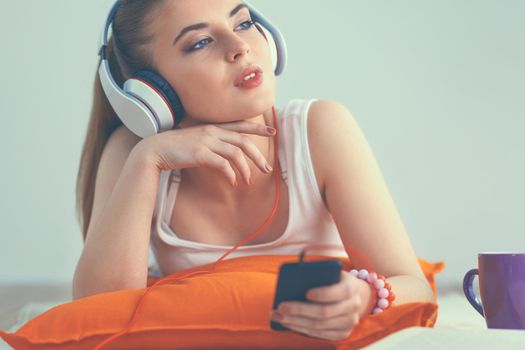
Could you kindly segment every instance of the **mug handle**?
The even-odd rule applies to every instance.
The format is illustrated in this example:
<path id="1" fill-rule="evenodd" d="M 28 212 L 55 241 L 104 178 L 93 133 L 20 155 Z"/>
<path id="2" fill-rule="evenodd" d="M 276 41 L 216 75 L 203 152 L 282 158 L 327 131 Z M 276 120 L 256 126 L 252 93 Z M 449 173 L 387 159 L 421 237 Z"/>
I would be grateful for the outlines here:
<path id="1" fill-rule="evenodd" d="M 484 313 L 482 305 L 479 299 L 477 298 L 473 289 L 473 280 L 477 274 L 479 278 L 479 273 L 478 269 L 471 269 L 465 274 L 463 282 L 463 290 L 465 295 L 467 299 L 474 308 L 484 317 Z"/>

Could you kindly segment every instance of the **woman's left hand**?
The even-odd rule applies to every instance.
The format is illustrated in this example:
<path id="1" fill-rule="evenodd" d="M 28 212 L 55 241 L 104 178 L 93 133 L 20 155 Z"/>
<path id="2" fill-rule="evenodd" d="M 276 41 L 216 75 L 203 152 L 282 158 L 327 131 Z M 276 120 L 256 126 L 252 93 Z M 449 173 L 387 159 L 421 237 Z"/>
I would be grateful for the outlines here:
<path id="1" fill-rule="evenodd" d="M 338 283 L 328 286 L 313 288 L 308 291 L 306 297 L 312 302 L 287 301 L 280 304 L 277 310 L 272 312 L 271 319 L 296 332 L 318 338 L 335 341 L 347 338 L 350 334 L 354 326 L 358 324 L 360 317 L 370 308 L 371 290 L 367 283 L 353 276 L 348 271 L 342 271 L 341 279 Z"/>

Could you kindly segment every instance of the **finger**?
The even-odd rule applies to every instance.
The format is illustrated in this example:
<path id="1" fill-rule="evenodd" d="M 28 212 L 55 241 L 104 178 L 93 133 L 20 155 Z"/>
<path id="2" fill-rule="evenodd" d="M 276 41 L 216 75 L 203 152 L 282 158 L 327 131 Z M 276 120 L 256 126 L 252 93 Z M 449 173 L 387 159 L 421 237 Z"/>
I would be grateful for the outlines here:
<path id="1" fill-rule="evenodd" d="M 278 312 L 284 317 L 291 316 L 297 316 L 321 319 L 325 319 L 351 313 L 357 310 L 359 303 L 355 298 L 350 298 L 342 301 L 329 304 L 296 302 L 291 302 L 281 303 L 278 308 Z"/>
<path id="2" fill-rule="evenodd" d="M 338 283 L 328 286 L 312 288 L 306 293 L 308 300 L 310 300 L 319 303 L 330 303 L 337 302 L 343 300 L 349 299 L 353 296 L 357 296 L 357 286 L 354 281 L 348 276 L 342 278 Z"/>
<path id="3" fill-rule="evenodd" d="M 209 166 L 223 172 L 229 180 L 233 187 L 237 181 L 235 172 L 232 167 L 228 160 L 213 152 L 209 149 L 207 147 L 203 147 L 195 156 L 199 165 L 202 166 Z"/>
<path id="4" fill-rule="evenodd" d="M 266 169 L 266 167 L 272 167 L 270 165 L 259 149 L 257 148 L 249 136 L 240 134 L 232 131 L 223 130 L 222 132 L 219 132 L 215 135 L 222 141 L 230 143 L 236 146 L 241 149 L 253 162 L 261 171 L 265 173 L 270 173 Z"/>
<path id="5" fill-rule="evenodd" d="M 217 139 L 208 146 L 212 151 L 229 160 L 234 164 L 244 179 L 247 185 L 250 183 L 251 171 L 244 154 L 241 149 L 229 143 L 223 142 Z"/>
<path id="6" fill-rule="evenodd" d="M 304 328 L 316 330 L 345 330 L 350 329 L 358 323 L 359 319 L 358 313 L 356 311 L 349 313 L 330 318 L 323 319 L 307 317 L 297 316 L 281 316 L 280 322 L 278 318 L 272 317 L 272 320 L 276 321 L 282 324 L 291 325 Z"/>
<path id="7" fill-rule="evenodd" d="M 267 125 L 247 121 L 243 120 L 244 121 L 238 121 L 225 123 L 221 123 L 213 124 L 222 128 L 242 133 L 247 133 L 252 134 L 269 137 L 275 135 L 276 131 L 274 128 L 266 126 Z M 269 132 L 269 130 L 273 130 L 273 132 Z"/>
<path id="8" fill-rule="evenodd" d="M 314 330 L 296 326 L 292 325 L 283 325 L 295 332 L 299 333 L 315 338 L 325 339 L 326 340 L 337 341 L 345 339 L 349 337 L 351 333 L 351 330 Z"/>

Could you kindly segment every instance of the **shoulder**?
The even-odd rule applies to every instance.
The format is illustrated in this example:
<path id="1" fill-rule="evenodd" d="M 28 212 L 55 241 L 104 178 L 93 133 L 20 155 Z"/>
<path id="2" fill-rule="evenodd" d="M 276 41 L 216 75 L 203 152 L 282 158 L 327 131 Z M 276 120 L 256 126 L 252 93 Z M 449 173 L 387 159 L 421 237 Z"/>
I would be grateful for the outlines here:
<path id="1" fill-rule="evenodd" d="M 112 173 L 116 172 L 120 172 L 120 169 L 124 164 L 133 148 L 140 142 L 141 138 L 132 133 L 129 129 L 122 125 L 121 124 L 110 136 L 104 146 L 101 156 L 99 166 L 99 170 L 106 170 Z"/>
<path id="2" fill-rule="evenodd" d="M 137 136 L 124 126 L 119 126 L 110 136 L 105 145 L 101 156 L 98 170 L 97 181 L 103 182 L 105 186 L 103 187 L 112 187 L 119 175 L 133 148 L 140 142 L 141 138 Z"/>
<path id="3" fill-rule="evenodd" d="M 330 169 L 334 167 L 337 155 L 341 150 L 340 146 L 343 141 L 342 138 L 349 137 L 347 132 L 349 127 L 355 125 L 355 121 L 351 113 L 346 106 L 335 100 L 324 99 L 312 102 L 308 111 L 308 122 L 307 120 L 308 139 L 312 161 L 316 177 L 322 197 L 326 204 L 325 194 L 326 182 Z"/>
<path id="4" fill-rule="evenodd" d="M 125 151 L 123 152 L 130 151 L 139 141 L 140 143 L 141 138 L 134 134 L 127 128 L 123 124 L 122 126 L 117 127 L 110 136 L 104 148 L 106 152 L 115 150 L 118 151 Z"/>
<path id="5" fill-rule="evenodd" d="M 341 123 L 346 123 L 352 121 L 353 117 L 351 113 L 345 105 L 337 101 L 325 99 L 323 100 L 316 100 L 311 103 L 308 113 L 308 127 L 314 127 L 321 131 L 332 128 L 339 125 Z"/>

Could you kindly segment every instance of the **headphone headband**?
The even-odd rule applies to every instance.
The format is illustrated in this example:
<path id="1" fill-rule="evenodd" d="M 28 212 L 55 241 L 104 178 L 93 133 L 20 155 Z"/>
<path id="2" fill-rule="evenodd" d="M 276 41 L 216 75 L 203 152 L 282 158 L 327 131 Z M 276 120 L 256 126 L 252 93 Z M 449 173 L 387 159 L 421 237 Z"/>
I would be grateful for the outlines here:
<path id="1" fill-rule="evenodd" d="M 121 0 L 117 0 L 112 7 L 110 11 L 106 20 L 106 24 L 105 25 L 99 41 L 99 51 L 98 55 L 100 56 L 102 60 L 106 59 L 106 49 L 108 45 L 109 37 L 108 33 L 112 22 L 120 5 Z"/>

